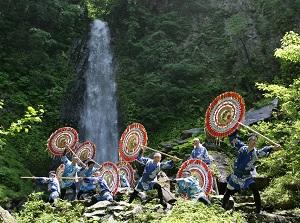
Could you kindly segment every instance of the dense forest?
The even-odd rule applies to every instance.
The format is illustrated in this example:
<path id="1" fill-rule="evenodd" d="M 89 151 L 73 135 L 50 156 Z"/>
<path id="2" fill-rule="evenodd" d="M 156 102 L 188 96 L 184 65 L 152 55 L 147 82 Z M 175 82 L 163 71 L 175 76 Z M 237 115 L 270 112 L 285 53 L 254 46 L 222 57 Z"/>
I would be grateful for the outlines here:
<path id="1" fill-rule="evenodd" d="M 89 36 L 90 22 L 97 18 L 107 22 L 111 30 L 113 41 L 112 45 L 115 57 L 118 62 L 117 85 L 119 121 L 122 131 L 129 123 L 138 122 L 147 127 L 151 145 L 155 146 L 163 141 L 178 137 L 182 130 L 197 127 L 203 128 L 206 108 L 216 96 L 227 91 L 236 91 L 245 99 L 246 109 L 257 108 L 267 103 L 275 98 L 279 99 L 280 106 L 271 122 L 261 122 L 254 128 L 281 143 L 284 149 L 278 152 L 268 161 L 262 161 L 262 172 L 274 179 L 264 195 L 266 200 L 279 208 L 282 204 L 294 209 L 300 201 L 298 170 L 300 166 L 299 150 L 300 120 L 299 81 L 300 47 L 300 1 L 258 0 L 245 2 L 241 1 L 191 0 L 187 1 L 171 0 L 109 0 L 105 1 L 91 0 L 47 0 L 43 1 L 25 0 L 1 0 L 0 5 L 0 112 L 1 116 L 0 141 L 0 204 L 5 206 L 11 200 L 17 203 L 32 191 L 31 184 L 20 180 L 18 176 L 27 175 L 41 176 L 48 172 L 52 159 L 47 150 L 47 139 L 53 131 L 63 126 L 76 126 L 78 120 L 68 120 L 61 112 L 61 107 L 69 101 L 66 97 L 78 79 L 82 78 L 83 72 L 78 63 L 82 56 L 81 51 Z M 280 195 L 283 199 L 275 199 Z"/>

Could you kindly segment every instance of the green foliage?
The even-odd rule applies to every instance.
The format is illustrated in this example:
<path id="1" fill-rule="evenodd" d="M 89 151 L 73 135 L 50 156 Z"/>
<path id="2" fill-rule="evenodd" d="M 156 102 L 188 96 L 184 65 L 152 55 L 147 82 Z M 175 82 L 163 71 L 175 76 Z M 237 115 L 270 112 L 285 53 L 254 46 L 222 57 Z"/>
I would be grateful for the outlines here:
<path id="1" fill-rule="evenodd" d="M 283 60 L 288 60 L 288 61 L 296 63 L 296 62 L 300 62 L 300 36 L 299 34 L 292 31 L 286 33 L 281 41 L 281 48 L 276 49 L 275 54 L 275 55 L 277 58 L 281 58 Z"/>
<path id="2" fill-rule="evenodd" d="M 30 176 L 30 173 L 25 166 L 22 164 L 25 163 L 24 159 L 18 155 L 17 151 L 12 147 L 7 147 L 9 148 L 4 147 L 0 154 L 0 164 L 1 168 L 0 175 L 0 205 L 5 208 L 10 208 L 6 206 L 11 202 L 8 201 L 15 200 L 20 200 L 26 196 L 26 195 L 32 191 L 32 182 L 21 179 L 20 180 L 20 176 Z"/>
<path id="3" fill-rule="evenodd" d="M 298 207 L 298 205 L 300 201 L 300 181 L 299 174 L 298 172 L 294 173 L 289 172 L 283 176 L 276 178 L 271 182 L 269 187 L 262 193 L 263 201 L 271 205 L 277 209 L 292 209 Z"/>
<path id="4" fill-rule="evenodd" d="M 0 1 L 0 30 L 1 34 L 0 43 L 0 96 L 5 102 L 5 106 L 0 102 L 1 112 L 0 147 L 0 164 L 3 168 L 1 172 L 1 181 L 0 202 L 4 205 L 9 204 L 8 200 L 20 200 L 32 191 L 32 182 L 18 179 L 24 175 L 33 175 L 42 176 L 49 171 L 50 158 L 46 150 L 46 142 L 52 131 L 63 125 L 59 119 L 59 113 L 62 100 L 67 87 L 77 77 L 69 56 L 72 43 L 76 38 L 86 38 L 89 20 L 86 16 L 86 8 L 82 1 L 71 1 L 57 0 L 40 2 L 32 0 L 20 1 Z M 10 182 L 6 181 L 9 176 Z"/>
<path id="5" fill-rule="evenodd" d="M 114 38 L 113 46 L 119 65 L 117 80 L 121 126 L 140 121 L 147 129 L 151 146 L 169 139 L 178 138 L 181 130 L 197 126 L 202 128 L 206 109 L 214 98 L 221 93 L 234 90 L 244 96 L 248 108 L 262 97 L 261 92 L 268 92 L 264 95 L 270 100 L 276 97 L 280 99 L 280 112 L 274 113 L 275 119 L 270 123 L 261 123 L 254 127 L 270 138 L 278 140 L 287 149 L 271 154 L 270 158 L 262 161 L 260 166 L 268 176 L 283 176 L 286 170 L 294 173 L 299 167 L 299 62 L 298 58 L 299 36 L 296 32 L 288 32 L 282 41 L 283 46 L 274 53 L 280 60 L 281 74 L 273 52 L 286 30 L 299 30 L 297 21 L 300 7 L 298 1 L 289 1 L 282 4 L 280 0 L 254 1 L 243 3 L 227 4 L 217 1 L 172 1 L 99 0 L 71 1 L 57 0 L 49 1 L 21 0 L 0 1 L 0 56 L 0 97 L 5 99 L 6 105 L 1 111 L 1 130 L 0 147 L 5 152 L 0 155 L 1 166 L 7 167 L 0 174 L 6 185 L 1 185 L 1 197 L 6 199 L 24 195 L 28 188 L 29 183 L 25 181 L 19 184 L 18 177 L 24 174 L 30 174 L 26 168 L 36 175 L 42 175 L 47 171 L 50 160 L 46 151 L 46 141 L 52 131 L 63 125 L 59 117 L 60 106 L 67 88 L 77 77 L 69 56 L 74 39 L 87 39 L 90 18 L 101 18 L 108 22 Z M 176 155 L 185 156 L 190 148 L 190 142 L 177 148 Z M 30 117 L 20 118 L 29 105 L 39 109 L 33 110 Z M 21 132 L 15 136 L 7 135 L 9 129 L 13 132 L 27 130 L 32 126 L 31 130 L 27 134 Z M 271 83 L 275 76 L 276 85 L 261 84 L 257 90 L 254 86 L 255 82 Z M 8 174 L 13 174 L 15 185 L 4 180 Z M 55 216 L 50 214 L 43 217 L 45 222 Z M 43 123 L 35 116 L 43 113 Z M 39 126 L 33 126 L 31 122 L 39 122 Z M 20 170 L 12 168 L 16 165 Z M 80 59 L 75 56 L 74 61 Z M 263 140 L 258 145 L 262 146 Z M 40 111 L 39 105 L 43 105 Z"/>
<path id="6" fill-rule="evenodd" d="M 292 31 L 286 33 L 281 41 L 281 48 L 277 48 L 275 51 L 275 57 L 280 58 L 281 66 L 281 72 L 282 80 L 277 80 L 277 82 L 281 83 L 285 83 L 285 85 L 292 84 L 294 79 L 299 78 L 300 72 L 300 38 L 299 34 Z"/>
<path id="7" fill-rule="evenodd" d="M 243 222 L 247 222 L 246 220 L 240 212 L 232 212 L 234 213 L 227 212 L 218 205 L 206 206 L 200 202 L 196 202 L 179 199 L 173 207 L 171 211 L 170 211 L 165 215 L 160 215 L 154 212 L 154 213 L 150 210 L 146 213 L 141 215 L 141 214 L 135 217 L 132 222 L 162 222 L 166 223 L 170 222 L 181 223 L 204 222 L 211 222 L 215 223 L 220 222 L 224 223 L 237 222 L 241 223 Z"/>
<path id="8" fill-rule="evenodd" d="M 33 222 L 42 223 L 53 222 L 62 223 L 66 223 L 93 222 L 88 220 L 83 216 L 84 206 L 80 203 L 72 205 L 70 202 L 61 200 L 53 207 L 50 203 L 45 203 L 42 199 L 41 201 L 42 192 L 37 193 L 33 193 L 29 195 L 29 199 L 24 205 L 24 209 L 18 213 L 15 214 L 16 220 L 21 223 L 29 223 Z"/>
<path id="9" fill-rule="evenodd" d="M 287 28 L 280 27 L 279 23 L 273 26 L 273 21 L 278 18 L 270 11 L 274 5 L 274 1 L 268 1 L 263 4 L 256 2 L 241 5 L 239 4 L 225 7 L 220 3 L 212 3 L 200 1 L 189 1 L 184 3 L 174 2 L 170 4 L 161 2 L 114 0 L 108 5 L 109 13 L 105 16 L 116 39 L 114 43 L 115 54 L 120 64 L 117 78 L 118 86 L 119 103 L 122 110 L 121 125 L 126 125 L 135 121 L 143 123 L 151 135 L 164 130 L 169 124 L 181 122 L 189 122 L 187 126 L 193 124 L 198 117 L 203 117 L 208 106 L 215 96 L 226 91 L 233 90 L 240 93 L 244 97 L 248 107 L 252 107 L 252 103 L 262 98 L 261 93 L 254 86 L 255 82 L 272 81 L 279 72 L 278 64 L 272 54 L 278 43 L 278 33 L 284 33 Z M 295 15 L 297 10 L 290 10 L 285 6 L 286 11 L 282 13 L 290 18 L 291 13 Z M 269 31 L 267 32 L 258 25 L 262 21 Z M 269 16 L 264 14 L 266 8 L 273 15 Z M 293 24 L 285 24 L 292 28 Z"/>
<path id="10" fill-rule="evenodd" d="M 264 96 L 269 99 L 278 98 L 280 103 L 280 107 L 279 112 L 274 113 L 275 120 L 271 123 L 260 123 L 258 126 L 262 132 L 266 133 L 266 135 L 279 140 L 283 150 L 272 153 L 269 159 L 262 161 L 261 166 L 265 173 L 269 176 L 277 177 L 272 182 L 265 192 L 263 198 L 269 203 L 273 205 L 277 208 L 295 208 L 299 203 L 299 184 L 298 180 L 299 176 L 297 171 L 300 167 L 300 149 L 299 145 L 300 139 L 299 137 L 300 133 L 300 79 L 287 76 L 285 79 L 288 82 L 293 79 L 292 83 L 286 86 L 285 85 L 289 83 L 283 83 L 283 85 L 273 84 L 257 84 L 258 88 L 264 91 Z M 287 34 L 282 42 L 283 45 L 281 49 L 276 51 L 275 55 L 287 64 L 287 60 L 292 65 L 299 63 L 300 57 L 296 52 L 295 55 L 291 49 L 295 49 L 299 44 L 299 36 L 292 32 Z M 274 198 L 280 197 L 277 201 Z"/>
<path id="11" fill-rule="evenodd" d="M 89 18 L 95 19 L 97 18 L 99 19 L 103 17 L 109 13 L 109 12 L 107 8 L 109 3 L 110 5 L 112 1 L 108 0 L 84 0 L 85 3 L 87 7 L 88 13 Z"/>
<path id="12" fill-rule="evenodd" d="M 27 133 L 28 133 L 31 126 L 30 124 L 43 122 L 42 121 L 41 118 L 44 112 L 43 108 L 42 107 L 44 106 L 39 106 L 38 110 L 36 110 L 32 107 L 30 106 L 26 109 L 28 109 L 25 114 L 25 118 L 23 118 L 19 120 L 16 122 L 11 123 L 11 125 L 9 129 L 10 133 L 13 134 L 16 132 L 21 132 L 19 131 L 23 130 Z"/>

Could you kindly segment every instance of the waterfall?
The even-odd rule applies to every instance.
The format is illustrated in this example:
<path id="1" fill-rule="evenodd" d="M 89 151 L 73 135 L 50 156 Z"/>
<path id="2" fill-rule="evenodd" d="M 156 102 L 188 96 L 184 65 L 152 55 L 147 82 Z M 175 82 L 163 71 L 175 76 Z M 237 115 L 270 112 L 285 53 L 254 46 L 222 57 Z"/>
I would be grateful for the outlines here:
<path id="1" fill-rule="evenodd" d="M 101 165 L 103 162 L 110 161 L 116 163 L 118 160 L 118 148 L 119 140 L 117 122 L 117 110 L 116 87 L 115 79 L 116 71 L 116 65 L 113 59 L 113 55 L 110 48 L 110 34 L 108 24 L 99 20 L 94 20 L 92 24 L 90 38 L 88 42 L 89 55 L 87 68 L 84 74 L 86 83 L 86 90 L 84 98 L 83 107 L 80 115 L 79 132 L 79 139 L 81 143 L 84 142 L 89 141 L 95 144 L 96 148 L 96 154 L 94 160 Z"/>

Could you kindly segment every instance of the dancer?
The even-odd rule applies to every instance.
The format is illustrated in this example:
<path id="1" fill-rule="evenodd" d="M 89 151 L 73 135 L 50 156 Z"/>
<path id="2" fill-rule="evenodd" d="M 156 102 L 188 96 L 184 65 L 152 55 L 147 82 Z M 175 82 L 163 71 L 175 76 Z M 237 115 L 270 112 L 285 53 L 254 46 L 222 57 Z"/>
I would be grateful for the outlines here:
<path id="1" fill-rule="evenodd" d="M 259 192 L 251 173 L 255 168 L 256 163 L 259 158 L 268 157 L 271 151 L 280 149 L 281 147 L 280 145 L 270 146 L 265 147 L 259 150 L 256 149 L 257 142 L 258 140 L 258 136 L 252 133 L 248 139 L 248 145 L 242 146 L 239 150 L 234 164 L 234 168 L 233 172 L 229 175 L 227 186 L 222 202 L 222 207 L 226 209 L 227 203 L 231 195 L 242 190 L 244 190 L 249 187 L 253 194 L 256 207 L 256 213 L 262 214 L 261 207 L 261 200 Z"/>
<path id="2" fill-rule="evenodd" d="M 158 183 L 154 182 L 154 181 L 161 169 L 169 169 L 173 167 L 173 163 L 177 158 L 175 157 L 171 160 L 167 162 L 160 162 L 161 160 L 161 154 L 159 153 L 155 153 L 153 157 L 153 159 L 143 157 L 142 155 L 146 147 L 143 147 L 140 152 L 136 160 L 141 163 L 145 165 L 143 173 L 141 178 L 137 184 L 135 188 L 133 193 L 131 195 L 129 201 L 129 203 L 133 203 L 132 202 L 139 192 L 146 191 L 153 189 L 156 189 L 158 193 L 158 198 L 160 199 L 160 203 L 166 210 L 168 204 L 164 201 L 161 187 Z"/>

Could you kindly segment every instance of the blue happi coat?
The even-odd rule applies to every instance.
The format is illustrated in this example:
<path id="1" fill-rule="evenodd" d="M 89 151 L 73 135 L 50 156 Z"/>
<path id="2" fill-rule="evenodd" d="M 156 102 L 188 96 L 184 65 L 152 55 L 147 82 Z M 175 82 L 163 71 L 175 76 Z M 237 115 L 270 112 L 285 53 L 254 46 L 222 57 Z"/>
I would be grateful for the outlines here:
<path id="1" fill-rule="evenodd" d="M 80 190 L 84 191 L 82 192 L 87 192 L 96 188 L 97 180 L 96 178 L 92 177 L 85 177 L 82 184 L 80 186 Z"/>
<path id="2" fill-rule="evenodd" d="M 84 172 L 82 173 L 83 177 L 91 177 L 99 168 L 94 167 L 92 168 L 86 167 L 84 170 L 83 168 L 81 172 Z"/>
<path id="3" fill-rule="evenodd" d="M 97 177 L 93 177 L 89 178 L 96 184 L 96 191 L 100 194 L 93 196 L 99 201 L 108 200 L 113 199 L 112 191 L 111 191 L 106 182 L 101 176 Z"/>
<path id="4" fill-rule="evenodd" d="M 246 146 L 246 144 L 241 141 L 238 137 L 238 134 L 239 130 L 235 130 L 234 132 L 229 135 L 228 136 L 229 141 L 231 145 L 235 148 L 236 151 L 239 151 L 240 148 L 244 146 Z M 232 141 L 235 140 L 235 143 Z"/>
<path id="5" fill-rule="evenodd" d="M 190 156 L 191 159 L 199 159 L 206 163 L 208 165 L 210 165 L 211 161 L 210 159 L 206 148 L 200 145 L 199 147 L 195 147 L 192 152 Z"/>
<path id="6" fill-rule="evenodd" d="M 119 175 L 120 177 L 120 186 L 123 187 L 130 187 L 130 185 L 127 179 L 125 174 L 124 173 L 120 173 Z"/>
<path id="7" fill-rule="evenodd" d="M 50 178 L 43 177 L 39 178 L 40 183 L 43 184 L 47 184 L 48 188 L 48 191 L 50 195 L 49 198 L 49 200 L 53 199 L 54 200 L 59 197 L 60 192 L 60 188 L 59 183 L 57 178 Z"/>
<path id="8" fill-rule="evenodd" d="M 137 184 L 135 188 L 135 190 L 140 192 L 143 191 L 147 191 L 152 189 L 155 183 L 156 182 L 153 182 L 159 172 L 163 169 L 169 169 L 173 167 L 173 160 L 168 161 L 166 162 L 162 162 L 154 163 L 153 159 L 143 157 L 140 153 L 136 160 L 141 163 L 145 165 L 142 177 L 141 178 Z"/>
<path id="9" fill-rule="evenodd" d="M 62 175 L 62 177 L 77 177 L 77 173 L 83 168 L 81 166 L 80 168 L 77 164 L 73 165 L 72 166 L 72 162 L 65 156 L 63 156 L 61 160 L 65 165 L 65 167 L 64 171 Z M 62 179 L 60 183 L 60 188 L 62 189 L 69 188 L 75 181 L 76 180 L 72 180 Z"/>
<path id="10" fill-rule="evenodd" d="M 259 158 L 267 157 L 269 155 L 270 147 L 264 147 L 263 149 L 257 150 L 255 147 L 252 151 L 248 152 L 248 146 L 244 146 L 239 149 L 234 165 L 234 169 L 233 173 L 231 173 L 228 179 L 228 188 L 231 189 L 243 190 L 247 188 L 250 184 L 254 182 L 254 180 L 251 174 L 251 170 L 252 171 L 255 169 L 256 163 Z"/>
<path id="11" fill-rule="evenodd" d="M 189 177 L 176 179 L 176 180 L 178 183 L 178 193 L 182 194 L 186 194 L 189 199 L 193 200 L 197 200 L 202 197 L 206 197 L 204 190 L 200 187 L 199 183 L 195 177 L 191 176 Z"/>

